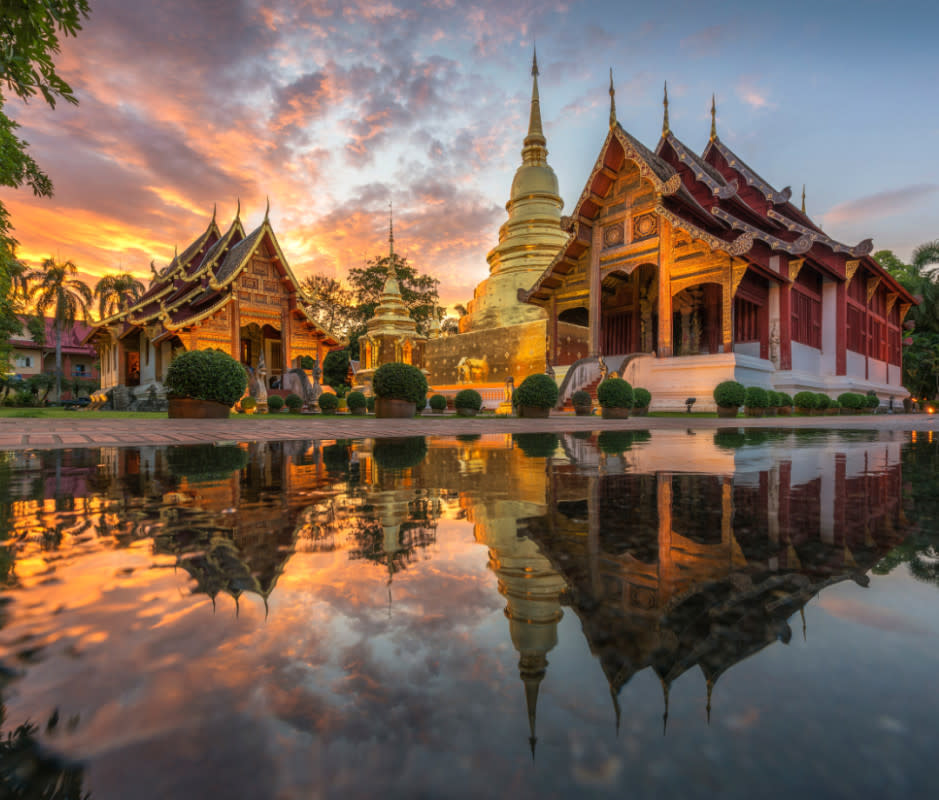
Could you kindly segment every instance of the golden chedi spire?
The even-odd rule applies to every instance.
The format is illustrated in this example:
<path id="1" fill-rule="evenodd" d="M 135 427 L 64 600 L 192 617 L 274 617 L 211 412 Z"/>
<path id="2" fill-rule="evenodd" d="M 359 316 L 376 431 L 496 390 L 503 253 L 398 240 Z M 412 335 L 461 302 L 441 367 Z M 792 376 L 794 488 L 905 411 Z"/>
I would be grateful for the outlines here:
<path id="1" fill-rule="evenodd" d="M 663 117 L 662 136 L 668 136 L 670 132 L 669 121 L 669 105 L 667 89 L 667 80 L 664 85 L 663 110 L 664 108 Z"/>
<path id="2" fill-rule="evenodd" d="M 609 71 L 610 75 L 610 81 L 609 90 L 610 102 L 609 125 L 612 129 L 617 123 L 615 101 L 615 89 L 614 85 L 612 68 L 611 66 Z"/>
<path id="3" fill-rule="evenodd" d="M 716 96 L 712 92 L 711 119 L 711 123 L 710 138 L 713 142 L 717 137 L 716 124 Z"/>
<path id="4" fill-rule="evenodd" d="M 479 284 L 460 324 L 460 332 L 489 329 L 545 319 L 545 311 L 535 306 L 518 301 L 518 289 L 529 290 L 568 238 L 559 225 L 563 203 L 559 195 L 557 176 L 547 162 L 548 153 L 541 114 L 538 78 L 540 73 L 535 52 L 532 61 L 532 84 L 528 125 L 521 152 L 522 163 L 516 171 L 507 205 L 508 219 L 499 230 L 499 242 L 487 255 L 490 273 L 489 278 Z"/>
<path id="5" fill-rule="evenodd" d="M 802 188 L 801 209 L 801 213 L 806 215 L 806 187 L 804 183 Z"/>

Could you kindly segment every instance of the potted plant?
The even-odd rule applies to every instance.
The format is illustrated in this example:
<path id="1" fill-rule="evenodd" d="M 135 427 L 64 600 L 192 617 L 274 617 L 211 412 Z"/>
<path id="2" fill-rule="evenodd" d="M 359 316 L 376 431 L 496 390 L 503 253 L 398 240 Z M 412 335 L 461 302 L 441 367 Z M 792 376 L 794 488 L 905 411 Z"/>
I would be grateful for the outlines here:
<path id="1" fill-rule="evenodd" d="M 446 410 L 447 404 L 447 398 L 443 395 L 438 393 L 431 396 L 428 401 L 433 414 L 441 414 Z"/>
<path id="2" fill-rule="evenodd" d="M 752 417 L 762 417 L 766 408 L 769 404 L 768 392 L 761 387 L 752 386 L 746 388 L 744 405 L 746 415 Z"/>
<path id="3" fill-rule="evenodd" d="M 345 398 L 349 412 L 353 415 L 365 415 L 367 411 L 367 401 L 365 396 L 362 392 L 356 391 L 352 391 Z"/>
<path id="4" fill-rule="evenodd" d="M 256 399 L 250 396 L 242 398 L 239 404 L 243 412 L 248 415 L 251 415 L 255 413 L 257 409 L 257 404 Z"/>
<path id="5" fill-rule="evenodd" d="M 556 433 L 512 433 L 512 440 L 528 458 L 548 458 L 554 455 L 559 445 L 559 439 Z"/>
<path id="6" fill-rule="evenodd" d="M 825 393 L 815 393 L 815 404 L 813 407 L 813 415 L 819 416 L 826 415 L 827 411 L 831 404 L 831 399 Z"/>
<path id="7" fill-rule="evenodd" d="M 326 414 L 335 414 L 338 408 L 339 400 L 335 394 L 331 392 L 323 392 L 318 399 L 318 403 L 321 413 Z"/>
<path id="8" fill-rule="evenodd" d="M 784 392 L 777 392 L 779 403 L 777 407 L 777 414 L 781 416 L 790 416 L 792 413 L 793 400 L 791 396 Z"/>
<path id="9" fill-rule="evenodd" d="M 482 409 L 482 397 L 478 391 L 471 389 L 463 389 L 455 396 L 454 403 L 456 411 L 459 416 L 474 416 Z"/>
<path id="10" fill-rule="evenodd" d="M 839 401 L 836 399 L 829 398 L 829 405 L 826 414 L 829 416 L 836 416 L 840 415 L 841 407 Z"/>
<path id="11" fill-rule="evenodd" d="M 375 440 L 372 450 L 372 456 L 377 466 L 385 470 L 396 471 L 413 468 L 422 462 L 426 456 L 428 450 L 425 438 L 417 436 L 415 437 L 381 438 Z"/>
<path id="12" fill-rule="evenodd" d="M 530 418 L 547 418 L 551 409 L 557 402 L 559 394 L 557 385 L 554 379 L 543 373 L 536 373 L 525 378 L 520 385 L 514 392 L 512 401 L 517 410 L 519 417 Z"/>
<path id="13" fill-rule="evenodd" d="M 880 405 L 879 397 L 872 391 L 868 391 L 865 404 L 869 413 L 875 413 Z"/>
<path id="14" fill-rule="evenodd" d="M 765 416 L 773 417 L 777 415 L 777 411 L 779 404 L 779 393 L 774 390 L 767 390 L 768 404 L 764 411 Z"/>
<path id="15" fill-rule="evenodd" d="M 169 418 L 228 418 L 231 409 L 244 394 L 247 383 L 247 374 L 241 364 L 222 351 L 210 349 L 189 351 L 180 354 L 170 365 L 166 375 L 165 384 L 169 397 Z"/>
<path id="16" fill-rule="evenodd" d="M 287 395 L 284 402 L 291 414 L 299 414 L 302 408 L 303 402 L 302 398 L 294 393 L 292 393 Z"/>
<path id="17" fill-rule="evenodd" d="M 652 397 L 651 393 L 647 389 L 640 387 L 633 388 L 633 408 L 632 412 L 633 416 L 646 416 L 648 413 Z"/>
<path id="18" fill-rule="evenodd" d="M 270 413 L 280 413 L 284 406 L 284 398 L 279 395 L 270 395 L 268 398 L 268 409 Z"/>
<path id="19" fill-rule="evenodd" d="M 860 413 L 862 407 L 865 402 L 865 397 L 859 393 L 853 392 L 844 392 L 837 399 L 840 405 L 840 415 L 852 415 Z"/>
<path id="20" fill-rule="evenodd" d="M 366 399 L 366 405 L 368 413 L 374 413 L 375 407 L 375 399 L 374 395 L 369 395 Z"/>
<path id="21" fill-rule="evenodd" d="M 377 418 L 406 418 L 415 416 L 416 408 L 424 406 L 427 389 L 427 381 L 422 371 L 414 366 L 398 362 L 390 362 L 380 366 L 373 375 L 373 387 L 376 395 L 375 414 Z"/>
<path id="22" fill-rule="evenodd" d="M 713 395 L 718 411 L 718 416 L 724 418 L 732 418 L 737 416 L 739 407 L 746 401 L 746 388 L 738 382 L 730 380 L 722 382 L 715 387 Z"/>
<path id="23" fill-rule="evenodd" d="M 633 402 L 633 393 L 631 385 L 621 378 L 607 378 L 597 386 L 597 397 L 602 410 L 602 418 L 607 419 L 618 419 L 627 418 Z"/>
<path id="24" fill-rule="evenodd" d="M 816 403 L 816 397 L 815 393 L 807 391 L 799 391 L 794 397 L 794 403 L 797 413 L 804 415 L 811 415 Z"/>
<path id="25" fill-rule="evenodd" d="M 574 392 L 571 399 L 573 407 L 577 416 L 587 416 L 592 414 L 593 408 L 593 401 L 591 395 L 587 392 L 583 390 L 579 390 Z"/>

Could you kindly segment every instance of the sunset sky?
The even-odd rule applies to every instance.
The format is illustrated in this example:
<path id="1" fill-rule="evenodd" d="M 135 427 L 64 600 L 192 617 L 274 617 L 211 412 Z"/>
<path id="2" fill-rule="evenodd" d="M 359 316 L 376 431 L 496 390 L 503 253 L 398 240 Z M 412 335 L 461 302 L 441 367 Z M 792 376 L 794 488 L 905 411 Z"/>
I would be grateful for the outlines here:
<path id="1" fill-rule="evenodd" d="M 271 221 L 296 274 L 318 272 L 338 277 L 386 248 L 388 201 L 394 200 L 397 250 L 441 281 L 441 300 L 463 303 L 487 272 L 485 254 L 496 242 L 527 122 L 532 44 L 538 42 L 542 107 L 551 164 L 558 175 L 566 211 L 575 203 L 608 129 L 608 68 L 615 70 L 618 120 L 651 148 L 661 131 L 661 84 L 669 82 L 671 129 L 700 153 L 708 139 L 710 94 L 716 91 L 720 137 L 776 187 L 807 185 L 807 211 L 830 235 L 853 244 L 866 237 L 906 258 L 916 244 L 939 237 L 939 62 L 935 47 L 939 9 L 930 1 L 822 0 L 776 3 L 502 0 L 91 0 L 92 14 L 77 39 L 66 41 L 57 63 L 80 99 L 78 107 L 7 104 L 34 156 L 55 182 L 54 198 L 36 199 L 25 190 L 0 192 L 12 215 L 22 258 L 33 262 L 50 255 L 75 261 L 90 280 L 122 268 L 148 279 L 150 259 L 162 265 L 204 229 L 217 202 L 220 226 L 228 225 L 240 196 L 245 227 L 259 223 L 270 195 Z"/>

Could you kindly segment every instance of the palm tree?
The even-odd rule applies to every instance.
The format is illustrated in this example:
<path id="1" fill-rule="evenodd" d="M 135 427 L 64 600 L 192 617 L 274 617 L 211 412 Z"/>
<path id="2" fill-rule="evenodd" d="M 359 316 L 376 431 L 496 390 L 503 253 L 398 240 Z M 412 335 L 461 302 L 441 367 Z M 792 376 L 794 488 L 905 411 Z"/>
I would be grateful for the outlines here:
<path id="1" fill-rule="evenodd" d="M 33 282 L 30 288 L 30 298 L 34 301 L 37 316 L 43 318 L 48 314 L 52 315 L 55 339 L 56 373 L 56 398 L 61 401 L 62 387 L 62 334 L 73 327 L 80 312 L 87 322 L 89 309 L 93 301 L 92 292 L 84 282 L 77 278 L 78 267 L 71 261 L 57 263 L 52 257 L 43 261 L 42 267 L 29 273 L 28 280 Z"/>
<path id="2" fill-rule="evenodd" d="M 925 243 L 919 246 L 913 251 L 912 258 L 912 265 L 920 274 L 928 274 L 934 271 L 939 263 L 939 240 Z M 927 271 L 926 267 L 933 267 Z"/>
<path id="3" fill-rule="evenodd" d="M 143 293 L 145 288 L 142 282 L 129 273 L 121 272 L 121 273 L 103 276 L 97 283 L 93 291 L 94 296 L 98 299 L 98 306 L 99 318 L 103 319 L 131 306 L 136 302 Z"/>

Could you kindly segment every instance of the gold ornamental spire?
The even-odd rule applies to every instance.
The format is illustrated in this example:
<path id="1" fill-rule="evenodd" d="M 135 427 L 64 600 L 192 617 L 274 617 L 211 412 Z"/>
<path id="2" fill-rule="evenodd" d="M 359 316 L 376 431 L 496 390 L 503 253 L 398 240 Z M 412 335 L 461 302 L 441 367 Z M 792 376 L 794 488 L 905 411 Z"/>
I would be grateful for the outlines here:
<path id="1" fill-rule="evenodd" d="M 546 165 L 547 148 L 542 123 L 539 92 L 537 80 L 539 73 L 536 50 L 533 50 L 533 57 L 531 73 L 533 79 L 528 131 L 523 143 L 522 155 L 524 165 Z"/>
<path id="2" fill-rule="evenodd" d="M 715 94 L 712 94 L 711 117 L 711 124 L 710 139 L 713 140 L 717 138 L 716 123 L 716 98 Z"/>
<path id="3" fill-rule="evenodd" d="M 610 109 L 609 124 L 612 129 L 617 123 L 615 103 L 615 91 L 613 79 L 612 67 L 610 67 L 610 84 L 609 88 L 610 102 Z"/>
<path id="4" fill-rule="evenodd" d="M 802 191 L 801 210 L 802 214 L 806 214 L 806 187 L 803 183 Z"/>
<path id="5" fill-rule="evenodd" d="M 391 268 L 391 263 L 393 259 L 394 253 L 393 219 L 393 201 L 389 200 L 389 271 Z"/>
<path id="6" fill-rule="evenodd" d="M 664 107 L 663 120 L 662 135 L 666 136 L 670 133 L 669 120 L 669 104 L 667 90 L 667 80 L 664 84 L 663 109 Z"/>

